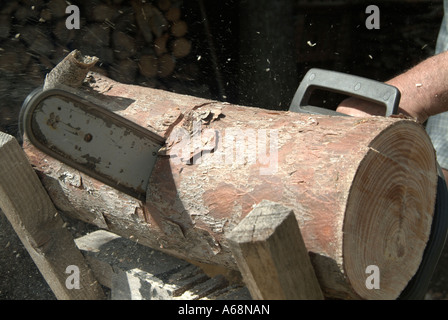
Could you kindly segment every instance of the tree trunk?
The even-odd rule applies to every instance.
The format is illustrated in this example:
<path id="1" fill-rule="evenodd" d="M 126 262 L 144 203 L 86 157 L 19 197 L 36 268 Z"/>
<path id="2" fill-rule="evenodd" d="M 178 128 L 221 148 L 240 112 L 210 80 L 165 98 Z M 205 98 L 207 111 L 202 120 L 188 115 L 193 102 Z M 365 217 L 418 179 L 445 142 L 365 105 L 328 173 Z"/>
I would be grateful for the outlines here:
<path id="1" fill-rule="evenodd" d="M 225 237 L 260 201 L 269 200 L 293 209 L 324 295 L 334 298 L 395 299 L 417 271 L 429 235 L 434 207 L 437 178 L 435 156 L 432 144 L 419 123 L 406 119 L 377 117 L 363 118 L 318 116 L 245 107 L 114 82 L 106 77 L 91 73 L 81 90 L 101 100 L 105 107 L 168 139 L 165 148 L 161 149 L 147 189 L 146 203 L 142 203 L 67 166 L 42 153 L 25 141 L 24 148 L 57 208 L 78 218 L 172 255 L 193 261 L 237 268 Z M 376 264 L 380 271 L 380 289 L 366 289 L 366 267 Z"/>

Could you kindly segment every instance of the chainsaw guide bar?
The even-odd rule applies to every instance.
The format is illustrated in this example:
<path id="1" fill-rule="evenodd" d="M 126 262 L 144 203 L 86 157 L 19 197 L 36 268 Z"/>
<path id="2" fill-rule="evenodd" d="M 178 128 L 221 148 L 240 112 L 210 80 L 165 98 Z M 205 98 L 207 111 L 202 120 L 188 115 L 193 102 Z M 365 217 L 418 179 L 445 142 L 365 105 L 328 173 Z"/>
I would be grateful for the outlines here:
<path id="1" fill-rule="evenodd" d="M 90 101 L 75 94 L 59 89 L 44 90 L 34 90 L 25 101 L 21 111 L 21 117 L 19 124 L 31 143 L 45 153 L 94 178 L 134 197 L 144 201 L 146 197 L 146 190 L 159 150 L 165 143 L 164 138 Z"/>

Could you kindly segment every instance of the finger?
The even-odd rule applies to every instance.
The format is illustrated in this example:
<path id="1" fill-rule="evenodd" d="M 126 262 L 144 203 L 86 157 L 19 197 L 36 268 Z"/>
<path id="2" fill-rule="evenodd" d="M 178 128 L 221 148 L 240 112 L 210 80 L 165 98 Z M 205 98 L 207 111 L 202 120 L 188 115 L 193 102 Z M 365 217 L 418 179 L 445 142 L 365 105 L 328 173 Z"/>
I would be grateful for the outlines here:
<path id="1" fill-rule="evenodd" d="M 356 108 L 350 107 L 340 106 L 335 110 L 338 112 L 346 114 L 351 116 L 358 117 L 363 117 L 372 116 L 372 114 L 368 112 Z"/>

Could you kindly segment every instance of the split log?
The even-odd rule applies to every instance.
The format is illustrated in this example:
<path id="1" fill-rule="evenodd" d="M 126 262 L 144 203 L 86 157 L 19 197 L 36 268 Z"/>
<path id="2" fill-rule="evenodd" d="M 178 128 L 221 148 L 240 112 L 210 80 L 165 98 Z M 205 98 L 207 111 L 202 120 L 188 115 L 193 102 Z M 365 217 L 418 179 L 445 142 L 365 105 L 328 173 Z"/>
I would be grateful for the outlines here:
<path id="1" fill-rule="evenodd" d="M 165 54 L 158 58 L 158 74 L 161 78 L 165 78 L 171 75 L 175 69 L 176 63 L 175 59 L 169 54 Z"/>
<path id="2" fill-rule="evenodd" d="M 173 24 L 171 27 L 171 34 L 176 37 L 180 37 L 178 38 L 185 36 L 188 31 L 188 26 L 186 22 L 181 20 L 174 23 Z"/>
<path id="3" fill-rule="evenodd" d="M 158 0 L 157 4 L 160 10 L 165 11 L 167 11 L 171 6 L 171 1 L 169 0 Z"/>
<path id="4" fill-rule="evenodd" d="M 173 41 L 172 46 L 172 50 L 173 56 L 177 58 L 181 58 L 186 56 L 190 53 L 192 45 L 190 40 L 189 40 L 185 38 L 178 38 Z"/>
<path id="5" fill-rule="evenodd" d="M 157 77 L 165 78 L 182 69 L 183 62 L 176 64 L 176 59 L 184 56 L 191 51 L 191 41 L 183 39 L 173 47 L 175 39 L 185 37 L 189 28 L 186 22 L 179 19 L 182 15 L 182 0 L 143 1 L 133 0 L 129 3 L 124 1 L 95 1 L 88 6 L 80 4 L 81 12 L 86 12 L 81 17 L 81 30 L 69 29 L 65 26 L 67 16 L 65 12 L 67 5 L 66 0 L 49 0 L 44 3 L 34 3 L 28 6 L 22 1 L 8 1 L 0 11 L 0 38 L 4 43 L 3 48 L 11 43 L 13 48 L 19 42 L 25 46 L 27 51 L 37 63 L 42 62 L 41 78 L 45 76 L 57 62 L 64 58 L 64 51 L 70 51 L 75 48 L 87 54 L 98 57 L 102 70 L 118 81 L 123 82 L 125 78 L 127 83 L 139 83 L 139 74 L 134 72 L 135 63 L 129 72 L 122 76 L 117 71 L 119 67 L 130 63 L 121 61 L 130 59 L 137 62 L 149 50 L 159 58 L 157 75 L 150 71 L 150 77 L 154 85 L 160 87 Z M 5 66 L 9 61 L 1 61 L 2 69 L 18 69 L 17 63 L 12 66 Z M 20 60 L 20 57 L 6 56 L 10 60 Z M 131 74 L 135 74 L 135 78 L 130 78 Z M 171 84 L 166 87 L 171 88 Z"/>
<path id="6" fill-rule="evenodd" d="M 153 40 L 153 36 L 151 28 L 147 20 L 146 14 L 145 13 L 141 4 L 135 1 L 132 1 L 132 5 L 134 9 L 135 14 L 135 18 L 141 32 L 146 41 L 146 42 L 151 43 Z"/>
<path id="7" fill-rule="evenodd" d="M 362 118 L 317 116 L 245 107 L 166 92 L 149 88 L 121 84 L 92 72 L 81 90 L 87 95 L 94 95 L 97 102 L 143 127 L 169 139 L 165 148 L 161 149 L 147 189 L 146 203 L 141 202 L 89 177 L 40 152 L 25 140 L 24 147 L 30 161 L 41 176 L 44 185 L 58 209 L 73 216 L 148 246 L 190 261 L 213 264 L 233 269 L 237 268 L 225 236 L 262 200 L 274 201 L 293 210 L 322 290 L 326 297 L 349 299 L 396 299 L 418 269 L 429 235 L 434 207 L 437 181 L 435 154 L 431 142 L 421 125 L 411 120 L 380 117 Z M 381 289 L 366 289 L 366 268 L 371 265 L 379 266 Z"/>
<path id="8" fill-rule="evenodd" d="M 113 66 L 110 69 L 110 73 L 114 78 L 123 83 L 127 83 L 130 84 L 134 82 L 139 69 L 137 62 L 134 61 L 130 59 L 120 61 L 118 64 L 111 65 Z"/>
<path id="9" fill-rule="evenodd" d="M 165 34 L 155 39 L 154 44 L 154 50 L 158 57 L 168 52 L 167 46 L 167 42 L 169 38 L 169 34 Z"/>
<path id="10" fill-rule="evenodd" d="M 114 49 L 114 52 L 118 59 L 122 60 L 130 57 L 134 54 L 136 50 L 135 45 L 135 39 L 129 35 L 125 33 L 120 31 L 117 31 L 113 33 L 112 37 L 112 41 Z"/>
<path id="11" fill-rule="evenodd" d="M 147 3 L 141 3 L 137 1 L 131 1 L 136 15 L 137 22 L 140 28 L 144 31 L 145 39 L 151 37 L 148 32 L 152 32 L 156 37 L 160 37 L 168 28 L 168 23 L 163 14 L 155 7 L 151 4 Z"/>
<path id="12" fill-rule="evenodd" d="M 139 66 L 140 72 L 143 76 L 151 78 L 157 76 L 158 66 L 156 57 L 152 55 L 144 55 L 140 57 L 140 60 L 138 64 Z"/>
<path id="13" fill-rule="evenodd" d="M 172 6 L 165 14 L 165 16 L 168 21 L 175 22 L 181 19 L 181 10 L 179 6 Z"/>
<path id="14" fill-rule="evenodd" d="M 168 23 L 163 14 L 157 9 L 153 7 L 151 21 L 150 20 L 151 28 L 156 37 L 160 37 L 168 28 Z"/>

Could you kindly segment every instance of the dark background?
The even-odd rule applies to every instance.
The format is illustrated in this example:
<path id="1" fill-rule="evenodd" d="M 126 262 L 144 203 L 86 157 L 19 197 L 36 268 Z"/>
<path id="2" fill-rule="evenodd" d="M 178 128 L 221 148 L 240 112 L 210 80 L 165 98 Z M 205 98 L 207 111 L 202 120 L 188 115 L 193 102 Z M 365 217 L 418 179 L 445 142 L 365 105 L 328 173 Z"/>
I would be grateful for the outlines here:
<path id="1" fill-rule="evenodd" d="M 135 20 L 135 9 L 129 1 L 117 0 L 89 1 L 73 0 L 69 3 L 79 6 L 81 14 L 81 29 L 68 32 L 62 26 L 67 16 L 63 11 L 67 3 L 63 0 L 0 0 L 0 130 L 19 138 L 17 121 L 22 102 L 33 89 L 42 85 L 46 74 L 71 50 L 80 49 L 83 54 L 99 56 L 100 60 L 96 71 L 104 73 L 115 80 L 244 105 L 281 110 L 287 110 L 300 81 L 309 69 L 316 67 L 344 72 L 384 81 L 406 70 L 434 53 L 437 35 L 443 15 L 442 1 L 341 1 L 235 0 L 215 1 L 171 0 L 180 5 L 181 19 L 188 24 L 188 33 L 183 37 L 192 43 L 190 52 L 185 56 L 175 59 L 175 68 L 171 74 L 162 77 L 160 73 L 150 77 L 144 76 L 139 68 L 142 56 L 155 53 L 154 44 L 144 40 Z M 4 216 L 0 213 L 0 299 L 55 299 Z M 444 253 L 427 298 L 436 299 L 446 298 L 448 283 L 446 277 L 448 254 Z M 380 30 L 368 30 L 364 24 L 368 16 L 364 11 L 372 3 L 380 8 Z M 313 98 L 313 103 L 334 109 L 341 96 L 322 93 Z M 131 41 L 131 50 L 122 50 L 114 40 L 114 34 L 119 31 L 125 33 Z M 68 226 L 77 236 L 86 230 L 86 225 L 71 221 Z M 170 45 L 175 37 L 169 35 L 167 54 L 171 54 Z M 169 34 L 173 22 L 168 22 L 165 33 Z M 156 6 L 157 1 L 148 1 Z"/>

